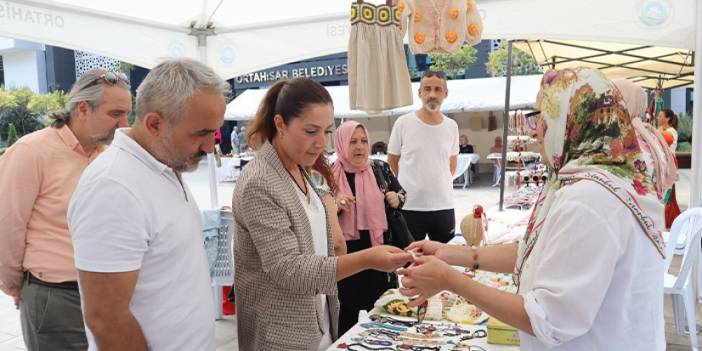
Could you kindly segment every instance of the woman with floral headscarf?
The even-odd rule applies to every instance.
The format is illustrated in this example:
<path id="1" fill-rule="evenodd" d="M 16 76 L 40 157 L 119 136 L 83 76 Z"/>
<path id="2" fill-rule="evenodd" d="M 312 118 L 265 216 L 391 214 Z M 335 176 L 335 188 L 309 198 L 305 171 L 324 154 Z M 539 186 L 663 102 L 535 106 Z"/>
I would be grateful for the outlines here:
<path id="1" fill-rule="evenodd" d="M 664 350 L 663 286 L 664 246 L 660 233 L 663 212 L 627 110 L 617 89 L 597 70 L 582 68 L 546 72 L 536 104 L 542 114 L 535 133 L 542 146 L 542 157 L 552 167 L 549 180 L 537 200 L 525 236 L 519 244 L 484 247 L 454 247 L 432 242 L 416 242 L 408 248 L 420 251 L 424 256 L 417 258 L 412 267 L 400 271 L 405 295 L 419 297 L 411 303 L 414 307 L 441 290 L 454 291 L 496 318 L 520 329 L 521 350 Z M 519 290 L 517 294 L 499 291 L 466 278 L 449 265 L 459 265 L 501 272 L 512 271 Z"/>

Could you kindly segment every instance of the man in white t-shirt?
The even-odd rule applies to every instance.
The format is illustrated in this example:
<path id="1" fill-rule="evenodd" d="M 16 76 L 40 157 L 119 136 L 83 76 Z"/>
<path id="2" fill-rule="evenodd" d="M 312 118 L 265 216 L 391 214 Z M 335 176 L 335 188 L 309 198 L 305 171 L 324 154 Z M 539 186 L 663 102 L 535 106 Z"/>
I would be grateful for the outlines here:
<path id="1" fill-rule="evenodd" d="M 85 169 L 71 201 L 68 213 L 68 223 L 73 242 L 89 350 L 155 350 L 215 350 L 214 319 L 214 304 L 202 238 L 199 210 L 191 193 L 181 177 L 182 172 L 195 170 L 203 156 L 214 151 L 215 133 L 222 125 L 229 85 L 205 65 L 190 59 L 164 61 L 151 70 L 137 90 L 136 105 L 137 119 L 132 128 L 118 130 L 111 146 Z"/>
<path id="2" fill-rule="evenodd" d="M 454 236 L 455 220 L 452 181 L 456 166 L 459 149 L 459 132 L 457 123 L 440 112 L 441 105 L 448 93 L 445 75 L 441 72 L 427 70 L 420 81 L 419 96 L 422 101 L 422 109 L 400 117 L 393 126 L 388 147 L 388 162 L 407 194 L 402 212 L 412 233 L 416 240 L 423 240 L 428 233 L 431 240 L 447 242 Z"/>

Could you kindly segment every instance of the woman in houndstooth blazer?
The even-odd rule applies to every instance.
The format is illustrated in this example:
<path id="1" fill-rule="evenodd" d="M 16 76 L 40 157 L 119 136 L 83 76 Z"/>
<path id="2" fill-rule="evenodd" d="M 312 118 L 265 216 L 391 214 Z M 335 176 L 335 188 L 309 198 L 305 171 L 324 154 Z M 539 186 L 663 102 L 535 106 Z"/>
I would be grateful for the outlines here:
<path id="1" fill-rule="evenodd" d="M 333 243 L 325 209 L 303 168 L 312 166 L 327 144 L 327 137 L 333 127 L 333 106 L 331 98 L 325 88 L 318 83 L 303 77 L 289 81 L 280 81 L 270 88 L 247 135 L 249 144 L 258 149 L 254 160 L 247 165 L 238 179 L 233 198 L 234 214 L 237 226 L 235 250 L 235 288 L 239 313 L 237 321 L 239 349 L 243 351 L 278 350 L 324 350 L 337 338 L 338 310 L 337 281 L 367 269 L 374 269 L 389 272 L 407 263 L 412 257 L 401 249 L 383 245 L 334 258 Z"/>

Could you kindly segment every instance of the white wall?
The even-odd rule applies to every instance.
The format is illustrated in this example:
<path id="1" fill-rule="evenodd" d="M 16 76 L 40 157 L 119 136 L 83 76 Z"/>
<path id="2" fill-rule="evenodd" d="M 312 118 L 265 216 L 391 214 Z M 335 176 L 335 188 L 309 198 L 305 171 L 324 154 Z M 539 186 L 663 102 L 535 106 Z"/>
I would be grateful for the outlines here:
<path id="1" fill-rule="evenodd" d="M 21 50 L 2 53 L 4 70 L 4 84 L 6 88 L 19 88 L 26 87 L 37 93 L 47 93 L 46 71 L 44 51 L 31 50 Z"/>

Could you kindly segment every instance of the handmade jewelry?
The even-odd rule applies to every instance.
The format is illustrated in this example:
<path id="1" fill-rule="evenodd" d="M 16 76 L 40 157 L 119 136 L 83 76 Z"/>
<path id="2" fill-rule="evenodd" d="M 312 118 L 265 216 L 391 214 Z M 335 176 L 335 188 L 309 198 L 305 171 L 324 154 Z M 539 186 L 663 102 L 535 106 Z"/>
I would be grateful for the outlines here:
<path id="1" fill-rule="evenodd" d="M 360 324 L 360 326 L 366 329 L 374 329 L 378 328 L 387 329 L 395 331 L 402 332 L 407 331 L 407 328 L 386 324 L 374 322 L 370 322 L 368 323 L 364 323 Z"/>
<path id="2" fill-rule="evenodd" d="M 374 314 L 369 317 L 371 321 L 375 322 L 382 323 L 399 326 L 408 327 L 412 327 L 418 324 L 414 321 L 406 321 L 400 320 L 390 317 Z"/>

